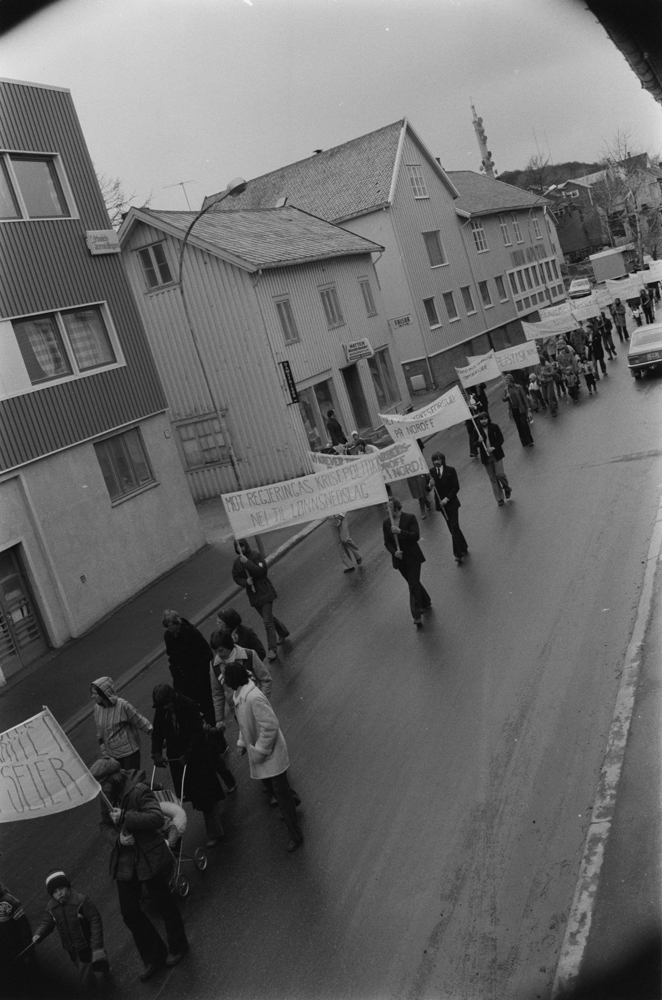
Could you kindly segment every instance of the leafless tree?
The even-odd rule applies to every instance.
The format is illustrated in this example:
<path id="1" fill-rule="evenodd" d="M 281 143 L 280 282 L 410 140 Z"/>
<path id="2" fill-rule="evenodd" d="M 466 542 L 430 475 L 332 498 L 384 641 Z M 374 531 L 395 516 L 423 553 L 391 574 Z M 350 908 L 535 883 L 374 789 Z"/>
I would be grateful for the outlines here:
<path id="1" fill-rule="evenodd" d="M 531 157 L 525 169 L 528 179 L 528 186 L 533 188 L 540 193 L 544 192 L 551 182 L 549 167 L 550 167 L 550 158 L 538 153 Z"/>
<path id="2" fill-rule="evenodd" d="M 111 178 L 104 174 L 97 173 L 97 177 L 108 213 L 112 228 L 118 230 L 122 223 L 123 219 L 136 197 L 135 192 L 127 196 L 119 178 Z M 152 198 L 151 194 L 141 207 L 148 207 Z"/>

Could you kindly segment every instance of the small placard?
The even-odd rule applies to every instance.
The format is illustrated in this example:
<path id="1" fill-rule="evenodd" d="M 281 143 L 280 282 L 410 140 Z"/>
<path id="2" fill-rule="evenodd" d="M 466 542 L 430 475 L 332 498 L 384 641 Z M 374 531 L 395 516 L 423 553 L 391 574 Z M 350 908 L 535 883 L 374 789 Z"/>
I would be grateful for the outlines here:
<path id="1" fill-rule="evenodd" d="M 112 228 L 111 230 L 91 231 L 86 231 L 86 242 L 91 255 L 96 255 L 117 253 L 121 252 L 118 235 Z"/>
<path id="2" fill-rule="evenodd" d="M 299 403 L 299 398 L 298 393 L 293 375 L 291 369 L 290 362 L 287 360 L 280 362 L 290 397 L 292 403 Z"/>
<path id="3" fill-rule="evenodd" d="M 343 345 L 347 361 L 349 363 L 355 362 L 363 358 L 368 358 L 374 356 L 374 351 L 367 339 L 362 339 Z"/>

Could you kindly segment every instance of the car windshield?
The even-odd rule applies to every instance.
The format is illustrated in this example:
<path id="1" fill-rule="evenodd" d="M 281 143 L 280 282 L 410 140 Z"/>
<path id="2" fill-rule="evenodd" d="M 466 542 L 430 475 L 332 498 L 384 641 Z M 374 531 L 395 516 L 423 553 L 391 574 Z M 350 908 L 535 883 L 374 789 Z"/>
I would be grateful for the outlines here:
<path id="1" fill-rule="evenodd" d="M 648 332 L 634 332 L 632 335 L 632 347 L 640 347 L 656 345 L 662 348 L 662 328 L 659 328 L 654 331 Z"/>

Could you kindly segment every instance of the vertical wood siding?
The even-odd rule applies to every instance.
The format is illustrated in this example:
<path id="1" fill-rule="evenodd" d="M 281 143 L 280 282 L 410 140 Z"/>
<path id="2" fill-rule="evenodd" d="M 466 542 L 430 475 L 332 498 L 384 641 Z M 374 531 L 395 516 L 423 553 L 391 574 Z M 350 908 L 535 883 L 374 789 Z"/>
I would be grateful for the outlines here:
<path id="1" fill-rule="evenodd" d="M 107 302 L 127 366 L 99 373 L 0 401 L 0 470 L 12 468 L 166 408 L 166 402 L 119 254 L 91 257 L 85 241 L 86 230 L 111 228 L 69 92 L 0 82 L 0 149 L 59 153 L 80 218 L 37 221 L 0 222 L 0 258 L 3 267 L 0 282 L 0 318 L 10 318 L 98 301 Z"/>

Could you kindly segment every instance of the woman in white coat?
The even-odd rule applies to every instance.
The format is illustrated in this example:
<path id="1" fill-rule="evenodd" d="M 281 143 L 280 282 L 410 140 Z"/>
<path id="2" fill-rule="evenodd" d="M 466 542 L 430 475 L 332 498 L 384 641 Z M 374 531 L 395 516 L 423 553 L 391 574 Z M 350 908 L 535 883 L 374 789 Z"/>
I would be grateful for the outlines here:
<path id="1" fill-rule="evenodd" d="M 225 685 L 235 692 L 233 700 L 240 733 L 238 744 L 241 753 L 248 753 L 251 778 L 263 781 L 276 799 L 290 835 L 287 852 L 291 853 L 303 844 L 303 834 L 299 825 L 296 808 L 300 800 L 289 784 L 287 773 L 289 762 L 287 747 L 276 716 L 267 698 L 251 680 L 245 667 L 234 660 L 225 667 Z"/>

